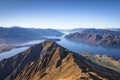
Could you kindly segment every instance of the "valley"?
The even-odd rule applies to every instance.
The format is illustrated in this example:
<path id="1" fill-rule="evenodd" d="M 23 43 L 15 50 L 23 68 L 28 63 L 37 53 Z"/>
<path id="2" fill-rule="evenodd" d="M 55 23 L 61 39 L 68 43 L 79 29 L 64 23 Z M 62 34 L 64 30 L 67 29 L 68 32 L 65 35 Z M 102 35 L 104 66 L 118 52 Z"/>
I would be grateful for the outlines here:
<path id="1" fill-rule="evenodd" d="M 4 80 L 10 80 L 16 78 L 15 80 L 19 80 L 22 78 L 20 77 L 28 78 L 33 77 L 33 78 L 30 79 L 41 79 L 45 80 L 49 78 L 48 74 L 51 75 L 51 79 L 60 79 L 58 78 L 67 79 L 73 79 L 73 77 L 75 77 L 76 78 L 73 80 L 80 79 L 99 79 L 97 80 L 102 79 L 107 80 L 107 77 L 108 78 L 110 78 L 109 80 L 116 80 L 116 77 L 118 77 L 118 76 L 114 77 L 113 74 L 111 77 L 110 75 L 115 72 L 116 75 L 120 75 L 119 62 L 120 59 L 119 48 L 114 48 L 104 47 L 101 45 L 92 45 L 88 43 L 80 42 L 79 41 L 77 42 L 73 40 L 72 41 L 65 38 L 69 35 L 71 34 L 75 34 L 67 31 L 65 31 L 60 33 L 65 33 L 65 34 L 61 36 L 46 36 L 46 39 L 43 39 L 33 40 L 17 43 L 14 46 L 13 43 L 7 45 L 7 43 L 1 44 L 0 63 L 1 63 L 0 66 L 6 65 L 10 63 L 8 60 L 12 60 L 17 65 L 12 69 L 9 70 L 13 70 L 13 72 L 11 72 L 7 71 L 9 72 L 3 77 L 7 79 Z M 43 59 L 43 60 L 39 62 L 39 63 L 45 67 L 45 65 L 48 62 L 49 64 L 49 59 L 51 61 L 51 58 L 47 58 L 47 56 L 44 61 L 43 57 L 48 55 L 49 54 L 52 56 L 50 57 L 52 57 L 54 50 L 51 50 L 52 48 L 55 49 L 57 48 L 52 47 L 52 45 L 55 45 L 66 50 L 70 53 L 71 53 L 75 56 L 76 54 L 77 52 L 77 56 L 81 56 L 78 58 L 76 57 L 75 57 L 72 59 L 70 59 L 70 61 L 75 59 L 77 58 L 77 59 L 78 62 L 80 58 L 86 59 L 85 61 L 85 65 L 88 65 L 94 68 L 96 68 L 97 71 L 93 72 L 89 72 L 89 70 L 86 71 L 82 73 L 77 73 L 75 70 L 76 75 L 81 75 L 82 76 L 76 76 L 71 73 L 75 72 L 73 71 L 72 70 L 69 74 L 61 75 L 59 78 L 58 76 L 54 77 L 50 72 L 49 74 L 49 68 L 52 68 L 52 71 L 55 71 L 56 74 L 53 75 L 59 75 L 64 73 L 64 69 L 65 67 L 66 69 L 65 71 L 68 71 L 73 68 L 72 67 L 72 65 L 70 69 L 67 69 L 69 66 L 70 65 L 75 64 L 73 63 L 69 63 L 69 61 L 64 63 L 58 62 L 60 61 L 56 62 L 55 61 L 56 65 L 61 65 L 59 64 L 66 65 L 66 67 L 65 66 L 61 66 L 61 70 L 62 68 L 63 70 L 60 74 L 58 74 L 57 68 L 51 67 L 41 68 L 39 69 L 41 70 L 36 73 L 34 70 L 30 69 L 31 72 L 30 76 L 26 74 L 28 74 L 29 70 L 26 68 L 33 67 L 31 66 L 37 67 L 36 62 L 36 59 L 37 59 L 38 59 L 37 61 Z M 41 47 L 32 51 L 32 53 L 30 53 L 32 55 L 34 54 L 34 56 L 28 56 L 28 62 L 24 64 L 23 68 L 22 65 L 21 62 L 17 62 L 13 59 L 12 58 L 15 58 L 19 60 L 20 56 L 20 54 L 25 55 L 29 54 L 29 52 L 30 51 L 37 45 L 41 46 Z M 104 71 L 105 69 L 105 73 L 110 71 L 111 74 L 103 76 L 104 72 L 102 73 L 98 70 L 102 70 L 101 69 Z M 44 54 L 44 49 L 48 50 L 48 52 L 46 52 L 45 55 L 42 55 L 42 53 L 39 54 L 38 51 L 40 50 L 43 49 L 42 51 Z M 62 55 L 64 56 L 64 52 L 60 52 L 62 54 L 58 55 L 57 55 L 59 52 L 56 52 L 55 55 L 59 57 Z M 78 68 L 75 69 L 79 70 L 79 69 L 84 71 L 84 67 L 87 67 L 85 66 Z M 38 56 L 39 55 L 41 58 L 31 59 L 35 56 Z M 35 78 L 32 75 L 35 74 L 33 75 L 37 76 L 37 74 L 41 75 L 41 77 L 39 76 Z M 49 45 L 51 45 L 51 47 L 50 49 L 52 52 L 49 52 L 49 50 L 48 44 Z M 19 69 L 21 70 L 19 71 L 14 73 L 14 69 L 16 70 Z M 1 67 L 1 71 L 3 70 L 4 72 L 5 67 Z M 17 76 L 11 77 L 13 73 L 14 74 Z M 110 56 L 114 56 L 116 58 L 108 57 Z M 19 74 L 18 72 L 22 72 L 21 71 L 25 71 L 24 72 Z M 100 74 L 98 75 L 93 75 L 97 73 L 96 72 Z M 60 58 L 63 59 L 62 62 L 67 59 Z M 76 63 L 76 64 L 80 65 L 80 62 Z M 64 77 L 70 75 L 72 77 Z M 3 64 L 7 61 L 8 62 L 7 64 Z M 18 64 L 22 66 L 21 67 L 17 66 Z M 22 63 L 27 62 L 23 60 Z M 86 75 L 86 77 L 83 77 L 82 75 Z M 7 50 L 1 50 L 5 48 Z M 28 76 L 26 77 L 23 75 L 27 75 Z M 50 64 L 48 65 L 52 65 L 50 61 Z M 88 53 L 92 53 L 93 54 L 88 54 Z M 108 55 L 109 56 L 104 56 L 104 55 Z M 46 45 L 44 46 L 42 47 L 42 45 Z M 55 57 L 53 56 L 53 58 L 57 58 Z M 35 61 L 31 61 L 31 60 L 35 60 Z M 83 61 L 82 66 L 84 63 Z M 38 53 L 38 55 L 37 55 L 36 53 Z M 47 62 L 45 61 L 47 60 L 48 60 Z M 93 68 L 92 70 L 94 71 Z M 117 57 L 117 61 L 116 59 Z M 39 64 L 38 66 L 40 66 Z M 82 54 L 83 53 L 85 54 Z M 68 64 L 68 67 L 67 66 Z M 46 71 L 43 71 L 44 70 Z"/>
<path id="2" fill-rule="evenodd" d="M 119 68 L 120 64 L 120 59 L 114 57 L 109 55 L 104 55 L 96 54 L 92 54 L 85 52 L 81 54 L 83 56 L 87 59 L 91 60 L 93 62 L 103 66 L 114 70 L 120 73 L 120 66 Z"/>
<path id="3" fill-rule="evenodd" d="M 3 80 L 19 80 L 23 79 L 36 80 L 46 80 L 50 79 L 55 80 L 63 79 L 68 80 L 76 80 L 80 79 L 93 80 L 116 80 L 120 78 L 120 73 L 116 72 L 112 70 L 96 64 L 86 59 L 80 55 L 69 50 L 65 48 L 54 42 L 49 41 L 45 41 L 43 42 L 35 45 L 24 51 L 23 52 L 16 55 L 7 59 L 2 59 L 4 60 L 0 61 L 0 79 Z M 8 69 L 10 70 L 5 70 Z"/>
<path id="4" fill-rule="evenodd" d="M 120 80 L 120 0 L 0 0 L 0 80 Z"/>

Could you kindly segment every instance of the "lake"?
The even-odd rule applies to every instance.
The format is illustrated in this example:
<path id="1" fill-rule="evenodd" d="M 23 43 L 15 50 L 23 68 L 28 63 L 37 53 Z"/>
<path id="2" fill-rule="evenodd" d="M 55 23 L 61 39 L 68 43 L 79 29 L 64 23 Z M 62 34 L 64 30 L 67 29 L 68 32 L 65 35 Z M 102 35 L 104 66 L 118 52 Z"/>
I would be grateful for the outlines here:
<path id="1" fill-rule="evenodd" d="M 82 54 L 80 53 L 85 52 L 89 52 L 93 54 L 108 54 L 112 56 L 114 56 L 118 58 L 120 58 L 120 49 L 111 48 L 107 48 L 100 46 L 91 45 L 86 43 L 78 42 L 80 43 L 76 42 L 70 41 L 64 38 L 64 36 L 60 37 L 59 38 L 60 40 L 61 38 L 61 41 L 57 41 L 58 44 L 74 52 Z M 0 56 L 0 60 L 4 58 L 7 58 L 15 55 L 16 54 L 21 52 L 29 48 L 30 47 L 22 47 L 20 48 L 16 48 L 6 52 L 1 53 Z M 32 44 L 36 44 L 41 42 L 45 40 L 33 40 L 35 41 L 31 41 L 26 43 L 21 44 L 19 44 L 23 46 L 24 45 Z M 54 39 L 55 39 L 55 37 L 49 37 Z M 57 38 L 58 40 L 58 36 Z"/>
<path id="2" fill-rule="evenodd" d="M 30 47 L 22 47 L 20 48 L 15 48 L 9 51 L 8 51 L 1 53 L 0 54 L 0 60 L 5 59 L 3 58 L 8 58 L 17 54 L 23 51 L 24 51 Z"/>
<path id="3" fill-rule="evenodd" d="M 108 48 L 100 46 L 91 45 L 87 43 L 77 42 L 70 41 L 64 38 L 62 39 L 60 40 L 62 41 L 57 42 L 57 43 L 66 48 L 77 53 L 79 53 L 88 52 L 94 54 L 102 54 L 102 55 L 104 54 L 108 54 L 112 56 L 116 56 L 114 57 L 120 58 L 120 49 L 110 48 Z"/>

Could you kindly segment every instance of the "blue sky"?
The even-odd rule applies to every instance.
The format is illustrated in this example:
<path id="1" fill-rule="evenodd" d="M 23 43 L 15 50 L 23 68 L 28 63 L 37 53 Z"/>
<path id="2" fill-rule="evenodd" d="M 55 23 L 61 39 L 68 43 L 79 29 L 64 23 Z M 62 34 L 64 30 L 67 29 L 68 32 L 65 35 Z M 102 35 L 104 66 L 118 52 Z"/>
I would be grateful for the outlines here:
<path id="1" fill-rule="evenodd" d="M 96 28 L 120 28 L 120 0 L 0 0 L 0 26 L 8 27 L 13 26 L 31 27 L 40 28 L 53 28 L 58 29 L 63 28 L 61 29 L 79 28 L 91 28 L 89 27 Z"/>

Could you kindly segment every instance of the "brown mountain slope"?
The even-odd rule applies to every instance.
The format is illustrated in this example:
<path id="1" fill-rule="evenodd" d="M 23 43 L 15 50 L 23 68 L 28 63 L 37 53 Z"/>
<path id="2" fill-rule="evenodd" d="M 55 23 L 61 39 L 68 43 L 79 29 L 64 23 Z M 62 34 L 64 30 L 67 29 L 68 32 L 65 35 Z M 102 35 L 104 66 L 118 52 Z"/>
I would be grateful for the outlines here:
<path id="1" fill-rule="evenodd" d="M 54 42 L 48 41 L 46 41 L 39 44 L 33 46 L 27 50 L 12 57 L 7 59 L 0 61 L 0 80 L 119 80 L 120 78 L 120 74 L 114 71 L 103 67 L 93 63 L 83 57 L 78 54 L 72 52 L 60 46 Z"/>
<path id="2" fill-rule="evenodd" d="M 111 31 L 107 30 L 110 32 L 108 33 L 107 31 L 103 30 L 99 31 L 101 30 L 93 30 L 93 32 L 92 32 L 88 30 L 81 32 L 77 32 L 66 35 L 65 38 L 69 40 L 80 42 L 85 42 L 96 45 L 100 45 L 105 47 L 120 48 L 120 35 L 117 34 L 119 33 L 120 34 L 119 32 Z M 102 32 L 103 31 L 105 32 Z M 112 35 L 113 34 L 115 35 Z"/>

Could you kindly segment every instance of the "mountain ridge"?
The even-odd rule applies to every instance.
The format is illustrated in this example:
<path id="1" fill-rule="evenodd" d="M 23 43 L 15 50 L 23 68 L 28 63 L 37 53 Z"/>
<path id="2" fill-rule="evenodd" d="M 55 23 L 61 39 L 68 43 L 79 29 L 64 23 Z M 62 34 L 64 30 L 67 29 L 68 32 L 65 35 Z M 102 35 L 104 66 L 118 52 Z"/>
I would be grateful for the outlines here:
<path id="1" fill-rule="evenodd" d="M 62 36 L 63 34 L 63 33 L 53 29 L 41 29 L 29 28 L 15 27 L 8 28 L 2 27 L 0 27 L 0 36 L 1 34 L 0 39 L 0 43 L 10 43 L 14 42 L 12 43 L 24 42 L 32 40 L 42 39 L 46 39 L 47 37 L 44 36 Z"/>
<path id="2" fill-rule="evenodd" d="M 100 45 L 104 47 L 105 47 L 120 48 L 120 32 L 107 30 L 97 29 L 89 29 L 82 32 L 79 32 L 71 33 L 65 36 L 66 39 L 79 42 L 85 42 L 95 45 Z"/>
<path id="3" fill-rule="evenodd" d="M 119 76 L 120 74 L 114 71 L 98 65 L 91 62 L 80 55 L 71 51 L 70 51 L 67 49 L 54 42 L 48 41 L 44 41 L 43 43 L 37 44 L 33 46 L 27 50 L 16 55 L 10 58 L 0 61 L 0 79 L 3 80 L 41 80 L 61 80 L 59 79 L 68 80 L 76 80 L 80 79 L 95 80 L 117 80 L 120 76 Z"/>

